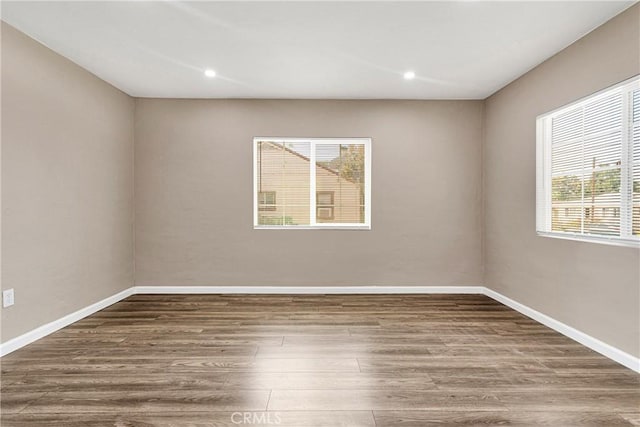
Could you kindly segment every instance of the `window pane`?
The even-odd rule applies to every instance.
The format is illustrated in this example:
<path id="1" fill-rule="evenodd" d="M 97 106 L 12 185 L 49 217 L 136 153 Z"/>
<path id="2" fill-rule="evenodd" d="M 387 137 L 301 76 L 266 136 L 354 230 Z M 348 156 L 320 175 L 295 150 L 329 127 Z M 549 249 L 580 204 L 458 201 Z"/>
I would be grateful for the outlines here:
<path id="1" fill-rule="evenodd" d="M 257 149 L 257 186 L 259 207 L 258 218 L 258 225 L 309 225 L 310 193 L 310 171 L 309 156 L 310 144 L 301 142 L 291 143 L 281 143 L 266 141 L 259 141 Z M 263 200 L 266 205 L 271 201 L 275 202 L 270 208 L 268 212 L 260 209 L 260 204 Z"/>
<path id="2" fill-rule="evenodd" d="M 640 162 L 633 165 L 633 172 L 632 213 L 632 234 L 635 236 L 640 236 Z"/>
<path id="3" fill-rule="evenodd" d="M 584 233 L 611 236 L 620 236 L 620 211 L 621 207 L 620 176 L 622 133 L 622 91 L 616 91 L 610 95 L 589 103 L 585 106 L 584 121 L 584 127 L 585 137 L 583 150 L 585 174 L 584 179 Z"/>
<path id="4" fill-rule="evenodd" d="M 622 90 L 616 90 L 610 94 L 582 104 L 552 118 L 551 129 L 551 231 L 620 236 L 620 222 L 621 200 L 620 190 L 621 178 L 623 122 L 622 117 Z"/>
<path id="5" fill-rule="evenodd" d="M 582 229 L 582 217 L 581 213 L 582 205 L 582 180 L 580 175 L 565 175 L 552 178 L 552 215 L 551 222 L 553 231 L 580 233 Z"/>
<path id="6" fill-rule="evenodd" d="M 613 169 L 603 171 L 593 171 L 589 174 L 585 175 L 584 184 L 585 191 L 584 208 L 584 233 L 603 235 L 620 235 L 620 169 Z"/>
<path id="7" fill-rule="evenodd" d="M 365 190 L 365 154 L 364 145 L 358 144 L 316 144 L 316 151 L 316 222 L 321 223 L 365 223 L 365 216 L 364 198 Z M 332 192 L 332 213 L 326 202 Z"/>
<path id="8" fill-rule="evenodd" d="M 631 95 L 632 111 L 631 137 L 632 143 L 632 235 L 636 236 L 640 236 L 640 90 L 634 90 Z"/>
<path id="9" fill-rule="evenodd" d="M 258 205 L 259 211 L 276 211 L 276 191 L 268 191 L 266 192 L 258 192 Z"/>
<path id="10" fill-rule="evenodd" d="M 620 169 L 610 169 L 608 170 L 594 170 L 583 175 L 571 175 L 554 177 L 552 181 L 552 201 L 551 206 L 552 222 L 552 231 L 606 235 L 620 235 Z M 582 193 L 584 185 L 584 198 Z"/>
<path id="11" fill-rule="evenodd" d="M 333 206 L 334 204 L 334 192 L 332 191 L 319 191 L 321 192 L 317 192 L 317 205 L 320 206 Z"/>

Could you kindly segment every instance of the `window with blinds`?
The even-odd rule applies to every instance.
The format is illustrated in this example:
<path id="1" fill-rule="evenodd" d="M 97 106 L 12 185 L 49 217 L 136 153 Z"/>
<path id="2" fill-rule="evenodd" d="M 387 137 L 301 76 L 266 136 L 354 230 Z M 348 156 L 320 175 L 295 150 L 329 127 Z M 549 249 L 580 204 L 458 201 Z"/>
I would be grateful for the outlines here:
<path id="1" fill-rule="evenodd" d="M 636 77 L 550 113 L 540 116 L 537 122 L 537 234 L 600 242 L 635 245 L 640 245 L 640 78 Z"/>
<path id="2" fill-rule="evenodd" d="M 366 138 L 254 138 L 254 228 L 292 229 L 299 228 L 343 228 L 370 229 L 370 214 L 371 140 Z"/>

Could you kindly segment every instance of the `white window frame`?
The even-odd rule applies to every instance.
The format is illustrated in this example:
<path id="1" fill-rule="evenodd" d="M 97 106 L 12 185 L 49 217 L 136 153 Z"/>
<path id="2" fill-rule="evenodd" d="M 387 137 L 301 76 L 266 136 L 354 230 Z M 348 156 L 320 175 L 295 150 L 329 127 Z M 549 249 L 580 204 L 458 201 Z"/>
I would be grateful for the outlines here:
<path id="1" fill-rule="evenodd" d="M 632 206 L 633 194 L 628 185 L 633 185 L 632 176 L 632 163 L 633 159 L 631 135 L 632 130 L 630 102 L 629 98 L 631 93 L 640 87 L 640 74 L 631 78 L 544 114 L 540 115 L 536 118 L 536 232 L 538 236 L 605 244 L 620 246 L 640 247 L 640 237 L 632 235 Z M 621 91 L 623 96 L 621 156 L 621 164 L 620 168 L 621 178 L 620 191 L 621 195 L 620 218 L 620 236 L 605 236 L 556 231 L 551 231 L 551 215 L 552 179 L 551 166 L 552 162 L 551 131 L 552 119 L 572 109 L 610 95 L 616 91 Z M 631 194 L 630 200 L 626 197 Z"/>
<path id="2" fill-rule="evenodd" d="M 253 137 L 253 221 L 254 229 L 277 230 L 331 229 L 352 230 L 371 230 L 371 138 L 316 138 L 294 137 Z M 310 225 L 258 225 L 258 172 L 257 168 L 258 160 L 258 144 L 261 140 L 278 143 L 310 143 L 310 149 L 309 165 L 310 169 Z M 363 145 L 365 158 L 365 171 L 364 212 L 365 216 L 364 223 L 316 223 L 316 159 L 316 145 L 338 144 Z"/>

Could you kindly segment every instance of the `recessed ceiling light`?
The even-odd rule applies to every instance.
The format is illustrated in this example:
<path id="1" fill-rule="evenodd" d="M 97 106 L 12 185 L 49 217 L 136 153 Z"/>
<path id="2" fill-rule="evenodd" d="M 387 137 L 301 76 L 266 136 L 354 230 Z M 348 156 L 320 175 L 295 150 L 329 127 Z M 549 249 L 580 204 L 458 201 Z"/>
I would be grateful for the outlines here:
<path id="1" fill-rule="evenodd" d="M 216 72 L 212 69 L 206 69 L 204 73 L 206 77 L 212 78 L 216 76 Z"/>
<path id="2" fill-rule="evenodd" d="M 405 80 L 411 80 L 415 78 L 415 72 L 411 71 L 406 71 L 403 76 Z"/>

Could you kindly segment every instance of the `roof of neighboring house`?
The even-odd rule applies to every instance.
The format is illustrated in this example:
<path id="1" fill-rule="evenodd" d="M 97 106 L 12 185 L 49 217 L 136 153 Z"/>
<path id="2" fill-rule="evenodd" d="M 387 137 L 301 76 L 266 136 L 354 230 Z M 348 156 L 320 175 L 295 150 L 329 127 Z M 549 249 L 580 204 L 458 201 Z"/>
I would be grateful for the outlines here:
<path id="1" fill-rule="evenodd" d="M 295 151 L 283 145 L 269 141 L 262 141 L 263 143 L 267 143 L 273 147 L 279 149 L 283 149 L 287 152 L 295 155 L 306 161 L 310 162 L 310 158 L 307 157 L 298 152 Z M 359 184 L 358 183 L 346 177 L 340 175 L 340 173 L 324 165 L 320 164 L 316 162 L 316 165 L 321 168 L 347 181 L 355 184 Z"/>

